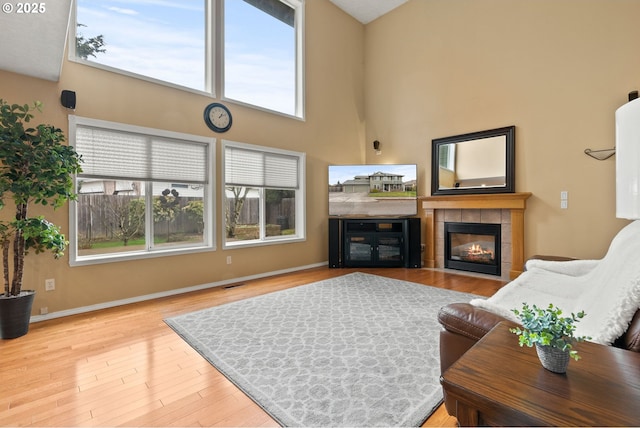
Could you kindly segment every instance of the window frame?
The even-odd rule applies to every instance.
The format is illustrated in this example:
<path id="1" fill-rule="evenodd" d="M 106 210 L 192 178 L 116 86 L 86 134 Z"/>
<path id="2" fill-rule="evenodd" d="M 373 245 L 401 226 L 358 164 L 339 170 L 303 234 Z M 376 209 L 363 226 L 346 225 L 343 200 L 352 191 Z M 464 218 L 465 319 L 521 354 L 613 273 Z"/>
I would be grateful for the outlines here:
<path id="1" fill-rule="evenodd" d="M 71 115 L 69 115 L 69 145 L 76 147 L 76 131 L 78 126 L 101 128 L 113 131 L 146 135 L 152 137 L 174 139 L 207 145 L 207 182 L 204 186 L 204 194 L 203 198 L 204 210 L 203 218 L 204 222 L 203 243 L 195 245 L 178 245 L 167 248 L 157 248 L 117 253 L 83 256 L 78 256 L 78 230 L 77 217 L 78 201 L 69 201 L 69 266 L 79 266 L 179 255 L 216 251 L 216 203 L 214 195 L 216 162 L 215 158 L 216 142 L 215 138 L 144 127 Z M 145 181 L 146 190 L 145 203 L 147 216 L 150 212 L 153 195 L 149 190 L 153 185 L 154 181 Z M 145 237 L 153 239 L 153 228 L 147 220 L 145 228 Z M 75 187 L 78 183 L 78 174 L 73 177 Z"/>
<path id="2" fill-rule="evenodd" d="M 441 161 L 440 167 L 446 169 L 450 171 L 455 171 L 456 144 L 449 144 L 440 146 L 440 150 L 446 146 L 446 166 Z M 443 156 L 439 156 L 439 159 L 442 160 Z"/>
<path id="3" fill-rule="evenodd" d="M 272 113 L 305 121 L 306 113 L 305 56 L 305 0 L 277 0 L 295 10 L 294 21 L 294 29 L 296 42 L 295 49 L 295 66 L 296 70 L 295 81 L 295 111 L 293 115 L 253 104 L 240 100 L 226 96 L 224 91 L 225 85 L 225 67 L 226 53 L 224 49 L 225 43 L 224 2 L 228 0 L 212 0 L 217 2 L 217 14 L 220 18 L 217 22 L 221 23 L 217 27 L 216 35 L 219 42 L 216 49 L 222 54 L 214 56 L 219 59 L 219 84 L 221 99 L 258 110 Z"/>
<path id="4" fill-rule="evenodd" d="M 205 26 L 205 41 L 204 52 L 205 58 L 204 62 L 205 66 L 204 74 L 205 84 L 205 90 L 193 88 L 131 71 L 103 64 L 87 59 L 80 58 L 76 56 L 76 38 L 78 34 L 77 1 L 73 2 L 69 26 L 68 47 L 68 60 L 77 63 L 113 73 L 184 91 L 203 95 L 216 96 L 215 84 L 216 78 L 215 68 L 216 46 L 216 32 L 215 30 L 217 18 L 215 3 L 219 0 L 203 0 L 205 8 L 204 14 Z"/>
<path id="5" fill-rule="evenodd" d="M 225 59 L 224 42 L 224 0 L 203 0 L 205 7 L 205 68 L 204 72 L 205 86 L 204 90 L 189 87 L 134 72 L 103 64 L 87 59 L 76 57 L 77 17 L 77 2 L 73 2 L 73 7 L 69 26 L 68 57 L 69 61 L 148 82 L 225 101 L 257 110 L 304 121 L 306 116 L 305 53 L 305 0 L 277 0 L 295 9 L 294 23 L 296 36 L 295 57 L 296 67 L 295 85 L 296 89 L 295 102 L 295 111 L 293 115 L 224 96 L 224 64 Z"/>
<path id="6" fill-rule="evenodd" d="M 221 155 L 222 159 L 221 166 L 221 203 L 222 249 L 244 248 L 258 246 L 283 244 L 306 241 L 306 153 L 251 144 L 223 139 L 221 143 Z M 273 187 L 260 187 L 260 204 L 259 209 L 260 221 L 259 228 L 264 238 L 249 240 L 227 242 L 226 233 L 226 217 L 225 213 L 227 208 L 226 201 L 226 147 L 235 147 L 265 153 L 296 157 L 298 161 L 298 189 L 296 189 L 295 214 L 295 225 L 296 235 L 267 236 L 264 232 L 266 227 L 264 210 L 266 201 L 265 194 L 265 189 L 280 189 Z M 250 187 L 255 189 L 258 187 Z"/>

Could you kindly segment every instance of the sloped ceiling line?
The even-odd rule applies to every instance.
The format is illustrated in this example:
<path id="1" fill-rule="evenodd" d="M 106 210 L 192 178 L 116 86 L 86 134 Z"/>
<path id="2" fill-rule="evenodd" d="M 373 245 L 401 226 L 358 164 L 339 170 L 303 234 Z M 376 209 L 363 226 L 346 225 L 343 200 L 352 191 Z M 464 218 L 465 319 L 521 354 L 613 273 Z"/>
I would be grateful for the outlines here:
<path id="1" fill-rule="evenodd" d="M 4 41 L 0 45 L 0 69 L 25 75 L 52 81 L 59 81 L 65 49 L 71 13 L 71 0 L 56 0 L 40 4 L 45 8 L 31 9 L 26 6 L 34 3 L 3 3 L 3 9 L 0 13 L 0 25 Z M 18 10 L 19 4 L 22 8 Z"/>
<path id="2" fill-rule="evenodd" d="M 39 4 L 45 9 L 25 10 L 18 10 L 17 4 L 3 3 L 3 9 L 0 13 L 0 25 L 4 42 L 0 44 L 0 69 L 42 79 L 53 81 L 59 81 L 61 72 L 72 8 L 72 0 L 57 0 Z M 362 23 L 367 24 L 409 0 L 330 0 L 336 5 Z M 33 3 L 19 3 L 24 5 Z"/>

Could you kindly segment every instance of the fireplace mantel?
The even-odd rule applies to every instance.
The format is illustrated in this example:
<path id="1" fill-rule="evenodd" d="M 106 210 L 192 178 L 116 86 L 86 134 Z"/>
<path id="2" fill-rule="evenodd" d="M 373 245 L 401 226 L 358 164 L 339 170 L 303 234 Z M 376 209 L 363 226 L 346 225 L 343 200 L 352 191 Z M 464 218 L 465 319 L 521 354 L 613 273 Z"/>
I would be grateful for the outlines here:
<path id="1" fill-rule="evenodd" d="M 424 236 L 425 248 L 425 267 L 436 268 L 435 210 L 466 209 L 510 209 L 511 225 L 511 268 L 509 272 L 510 279 L 514 279 L 522 272 L 524 261 L 524 212 L 527 200 L 532 194 L 528 192 L 521 192 L 517 193 L 484 194 L 462 195 L 441 195 L 424 197 L 420 198 L 425 218 Z"/>

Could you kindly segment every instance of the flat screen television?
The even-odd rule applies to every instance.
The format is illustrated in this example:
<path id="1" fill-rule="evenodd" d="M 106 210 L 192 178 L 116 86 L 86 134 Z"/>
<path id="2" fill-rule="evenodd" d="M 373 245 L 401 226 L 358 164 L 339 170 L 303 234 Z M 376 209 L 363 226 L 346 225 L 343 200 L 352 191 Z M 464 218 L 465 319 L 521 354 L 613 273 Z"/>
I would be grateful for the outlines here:
<path id="1" fill-rule="evenodd" d="M 417 164 L 394 164 L 392 165 L 332 165 L 328 166 L 329 190 L 329 215 L 336 217 L 405 217 L 417 215 Z"/>

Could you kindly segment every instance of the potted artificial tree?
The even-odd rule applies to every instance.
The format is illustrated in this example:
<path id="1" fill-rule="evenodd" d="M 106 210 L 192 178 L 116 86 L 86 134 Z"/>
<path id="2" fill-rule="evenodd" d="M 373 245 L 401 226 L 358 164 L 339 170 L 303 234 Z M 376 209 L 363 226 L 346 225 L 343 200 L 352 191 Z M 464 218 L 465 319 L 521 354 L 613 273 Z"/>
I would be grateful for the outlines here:
<path id="1" fill-rule="evenodd" d="M 535 343 L 537 353 L 542 365 L 546 369 L 556 373 L 565 373 L 571 357 L 577 361 L 581 358 L 573 347 L 573 343 L 591 339 L 586 336 L 574 336 L 575 324 L 586 315 L 583 310 L 576 314 L 572 313 L 570 317 L 563 317 L 561 309 L 551 304 L 545 309 L 539 308 L 535 305 L 531 307 L 524 302 L 521 310 L 513 309 L 512 312 L 519 317 L 523 327 L 510 328 L 510 332 L 518 334 L 520 346 L 526 345 L 531 348 Z"/>
<path id="2" fill-rule="evenodd" d="M 67 242 L 59 227 L 52 224 L 41 216 L 29 217 L 28 210 L 32 204 L 60 207 L 69 199 L 75 199 L 72 175 L 80 171 L 80 157 L 72 147 L 62 144 L 65 140 L 63 132 L 54 126 L 41 124 L 29 128 L 28 124 L 34 116 L 30 111 L 34 109 L 41 111 L 41 102 L 35 102 L 33 106 L 12 104 L 0 99 L 0 242 L 2 253 L 4 292 L 0 297 L 0 338 L 5 339 L 18 337 L 27 334 L 35 290 L 22 290 L 25 255 L 31 250 L 38 253 L 50 250 L 57 259 L 63 255 Z M 14 216 L 6 215 L 3 209 L 8 200 L 13 200 Z"/>

